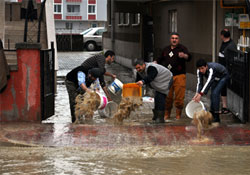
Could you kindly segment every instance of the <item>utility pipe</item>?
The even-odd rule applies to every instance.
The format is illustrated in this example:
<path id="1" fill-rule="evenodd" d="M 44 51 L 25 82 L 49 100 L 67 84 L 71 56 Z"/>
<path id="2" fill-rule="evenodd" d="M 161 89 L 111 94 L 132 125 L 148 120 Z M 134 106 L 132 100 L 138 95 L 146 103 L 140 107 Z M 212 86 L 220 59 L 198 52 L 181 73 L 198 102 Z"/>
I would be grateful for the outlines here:
<path id="1" fill-rule="evenodd" d="M 215 62 L 216 58 L 216 18 L 217 14 L 216 11 L 217 13 L 216 8 L 216 0 L 213 0 L 213 5 L 212 12 L 213 10 L 212 15 L 213 13 L 212 18 L 212 62 Z"/>

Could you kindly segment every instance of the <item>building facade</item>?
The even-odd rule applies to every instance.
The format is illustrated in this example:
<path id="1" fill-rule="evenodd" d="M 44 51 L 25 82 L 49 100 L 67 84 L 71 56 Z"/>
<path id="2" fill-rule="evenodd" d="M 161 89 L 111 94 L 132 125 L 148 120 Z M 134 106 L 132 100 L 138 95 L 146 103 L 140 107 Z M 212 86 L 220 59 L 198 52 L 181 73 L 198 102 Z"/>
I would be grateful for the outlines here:
<path id="1" fill-rule="evenodd" d="M 218 54 L 221 43 L 220 31 L 226 27 L 231 33 L 231 37 L 238 46 L 241 51 L 250 50 L 249 40 L 250 34 L 250 26 L 249 18 L 250 4 L 246 0 L 188 0 L 184 1 L 176 0 L 108 0 L 108 18 L 107 27 L 108 31 L 104 34 L 103 39 L 104 50 L 110 49 L 115 51 L 116 55 L 116 61 L 125 66 L 132 68 L 132 63 L 135 58 L 141 58 L 147 61 L 151 61 L 160 56 L 163 49 L 170 44 L 170 32 L 178 32 L 180 35 L 180 43 L 186 46 L 192 55 L 192 59 L 187 65 L 187 89 L 195 92 L 196 86 L 196 68 L 195 63 L 200 58 L 204 58 L 208 61 L 217 62 Z M 135 19 L 139 19 L 135 26 Z M 234 77 L 239 77 L 236 72 Z M 244 23 L 241 22 L 244 16 Z M 248 79 L 248 87 L 250 82 Z M 245 24 L 245 26 L 240 25 Z"/>
<path id="2" fill-rule="evenodd" d="M 105 26 L 105 22 L 107 21 L 107 0 L 53 0 L 54 2 L 54 14 L 56 33 L 59 34 L 78 34 L 90 27 L 101 27 Z"/>

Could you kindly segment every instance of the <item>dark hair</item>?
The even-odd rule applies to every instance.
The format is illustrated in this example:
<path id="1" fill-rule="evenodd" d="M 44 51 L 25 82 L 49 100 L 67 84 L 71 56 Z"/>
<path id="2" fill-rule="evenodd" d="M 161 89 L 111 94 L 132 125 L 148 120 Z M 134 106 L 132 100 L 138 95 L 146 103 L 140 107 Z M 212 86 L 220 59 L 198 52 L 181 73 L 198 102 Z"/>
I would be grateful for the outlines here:
<path id="1" fill-rule="evenodd" d="M 137 64 L 141 65 L 145 64 L 144 60 L 142 59 L 135 59 L 133 65 L 134 66 L 139 65 Z"/>
<path id="2" fill-rule="evenodd" d="M 104 55 L 106 59 L 108 56 L 112 56 L 111 57 L 115 55 L 115 53 L 113 51 L 109 50 L 107 50 Z"/>
<path id="3" fill-rule="evenodd" d="M 99 78 L 100 76 L 104 74 L 104 73 L 103 69 L 99 68 L 93 68 L 89 70 L 88 73 L 92 75 L 90 76 L 96 77 L 94 78 Z"/>
<path id="4" fill-rule="evenodd" d="M 202 59 L 197 60 L 196 63 L 196 67 L 198 68 L 204 66 L 208 65 L 207 64 L 206 60 L 201 58 Z"/>
<path id="5" fill-rule="evenodd" d="M 176 32 L 172 32 L 171 34 L 170 32 L 170 38 L 172 35 L 176 35 L 180 37 L 180 34 Z"/>
<path id="6" fill-rule="evenodd" d="M 225 38 L 229 38 L 230 36 L 230 31 L 228 29 L 223 29 L 221 32 L 221 36 L 222 34 Z"/>

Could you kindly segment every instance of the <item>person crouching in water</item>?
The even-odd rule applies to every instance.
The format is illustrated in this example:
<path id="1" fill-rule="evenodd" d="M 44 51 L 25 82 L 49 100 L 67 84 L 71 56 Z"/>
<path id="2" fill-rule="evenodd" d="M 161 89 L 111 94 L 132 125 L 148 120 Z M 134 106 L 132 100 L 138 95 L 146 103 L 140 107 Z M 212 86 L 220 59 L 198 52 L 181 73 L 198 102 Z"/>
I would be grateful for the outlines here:
<path id="1" fill-rule="evenodd" d="M 229 79 L 229 75 L 227 69 L 222 65 L 218 63 L 213 62 L 209 62 L 207 63 L 204 59 L 200 59 L 196 62 L 197 72 L 197 80 L 198 78 L 196 93 L 194 97 L 193 98 L 194 101 L 199 102 L 204 94 L 207 94 L 210 88 L 211 88 L 211 93 L 210 100 L 211 102 L 210 107 L 210 111 L 212 114 L 214 119 L 213 122 L 220 122 L 219 112 L 220 106 L 220 94 L 222 89 L 225 85 Z M 207 80 L 205 84 L 203 84 L 203 78 L 206 76 Z"/>
<path id="2" fill-rule="evenodd" d="M 102 87 L 105 87 L 105 84 L 103 76 L 105 72 L 105 70 L 100 68 L 94 68 L 87 70 L 82 66 L 78 66 L 69 72 L 66 76 L 65 84 L 66 86 L 69 97 L 70 108 L 71 112 L 72 123 L 74 123 L 76 119 L 75 112 L 75 107 L 76 103 L 75 100 L 78 94 L 83 94 L 86 92 L 91 92 L 91 89 L 88 88 L 93 84 L 98 77 Z"/>
<path id="3" fill-rule="evenodd" d="M 173 76 L 171 72 L 168 69 L 161 65 L 151 62 L 153 63 L 146 63 L 141 59 L 136 59 L 134 63 L 135 68 L 137 72 L 136 79 L 136 84 L 143 86 L 144 84 L 148 85 L 155 90 L 153 116 L 152 120 L 156 121 L 156 123 L 164 123 L 165 105 L 165 100 L 173 81 Z"/>

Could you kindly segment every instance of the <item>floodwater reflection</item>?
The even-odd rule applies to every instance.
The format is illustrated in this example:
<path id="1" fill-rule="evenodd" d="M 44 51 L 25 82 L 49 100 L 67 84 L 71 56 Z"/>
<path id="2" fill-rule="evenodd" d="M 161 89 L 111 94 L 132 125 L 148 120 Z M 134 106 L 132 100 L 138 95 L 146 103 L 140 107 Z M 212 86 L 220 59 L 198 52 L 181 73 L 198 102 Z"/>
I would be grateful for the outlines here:
<path id="1" fill-rule="evenodd" d="M 102 174 L 121 174 L 125 175 L 136 174 L 150 175 L 155 174 L 169 174 L 173 175 L 177 174 L 194 175 L 207 175 L 216 174 L 225 175 L 232 174 L 236 175 L 249 174 L 250 170 L 249 164 L 250 160 L 250 152 L 249 147 L 241 146 L 219 146 L 221 147 L 211 146 L 142 146 L 134 147 L 135 146 L 120 148 L 112 149 L 100 149 L 82 148 L 78 147 L 72 148 L 67 147 L 63 148 L 45 148 L 41 147 L 31 148 L 24 147 L 20 148 L 14 147 L 8 148 L 3 146 L 0 150 L 0 166 L 1 164 L 0 174 L 6 175 L 19 174 L 93 174 L 97 175 Z"/>

